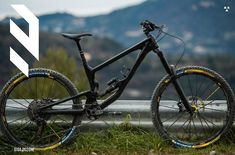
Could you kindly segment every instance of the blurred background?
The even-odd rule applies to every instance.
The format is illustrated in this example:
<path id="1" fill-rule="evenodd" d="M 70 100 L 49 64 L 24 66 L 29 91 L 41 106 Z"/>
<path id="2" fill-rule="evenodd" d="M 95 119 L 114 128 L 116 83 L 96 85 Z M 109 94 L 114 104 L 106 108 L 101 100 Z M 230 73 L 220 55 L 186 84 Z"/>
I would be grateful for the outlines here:
<path id="1" fill-rule="evenodd" d="M 0 0 L 0 54 L 0 90 L 11 76 L 20 71 L 9 61 L 9 47 L 11 47 L 30 64 L 30 67 L 44 67 L 56 70 L 66 75 L 73 82 L 74 82 L 80 91 L 87 88 L 87 83 L 78 53 L 76 45 L 73 41 L 64 38 L 59 34 L 63 32 L 78 33 L 90 32 L 95 36 L 82 40 L 82 48 L 84 49 L 86 57 L 90 65 L 94 66 L 108 59 L 145 38 L 140 25 L 140 22 L 146 19 L 154 22 L 159 25 L 166 25 L 165 30 L 169 33 L 176 35 L 184 40 L 186 45 L 184 57 L 177 67 L 188 65 L 203 65 L 219 72 L 231 84 L 233 89 L 235 90 L 235 16 L 235 1 L 229 0 L 127 0 L 121 0 L 117 1 L 113 0 L 81 0 L 77 1 L 73 0 L 59 0 L 41 1 L 11 0 L 7 1 Z M 160 79 L 166 74 L 156 54 L 150 53 L 147 57 L 128 86 L 121 99 L 150 99 L 152 92 Z M 28 25 L 26 21 L 20 18 L 10 6 L 10 4 L 24 4 L 33 12 L 37 15 L 40 21 L 40 62 L 36 61 L 27 51 L 9 32 L 9 19 L 13 20 L 28 34 Z M 106 82 L 113 77 L 119 77 L 123 68 L 130 68 L 133 64 L 138 53 L 138 50 L 97 73 L 96 78 L 101 84 L 101 91 L 106 86 Z M 165 53 L 167 58 L 171 64 L 175 64 L 183 50 L 183 44 L 176 39 L 166 36 L 159 42 L 160 48 Z"/>

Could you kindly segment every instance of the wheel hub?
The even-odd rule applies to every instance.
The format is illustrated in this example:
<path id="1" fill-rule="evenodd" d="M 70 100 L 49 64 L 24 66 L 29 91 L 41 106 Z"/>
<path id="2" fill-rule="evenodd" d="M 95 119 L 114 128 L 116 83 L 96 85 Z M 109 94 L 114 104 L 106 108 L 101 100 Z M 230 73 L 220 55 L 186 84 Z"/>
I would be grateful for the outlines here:
<path id="1" fill-rule="evenodd" d="M 204 108 L 205 105 L 202 99 L 198 97 L 189 96 L 188 98 L 187 96 L 187 99 L 191 105 L 191 107 L 194 113 L 198 113 L 201 108 Z M 183 112 L 187 110 L 186 109 L 183 104 L 182 101 L 179 101 L 177 104 L 179 108 L 179 112 Z"/>
<path id="2" fill-rule="evenodd" d="M 202 99 L 198 97 L 189 97 L 189 101 L 191 101 L 191 106 L 194 113 L 198 113 L 201 108 L 204 108 L 204 103 Z"/>
<path id="3" fill-rule="evenodd" d="M 43 99 L 41 100 L 33 100 L 30 104 L 27 110 L 28 118 L 29 116 L 30 120 L 38 124 L 39 125 L 40 125 L 46 122 L 50 117 L 50 115 L 44 115 L 40 114 L 40 110 L 39 112 L 38 108 L 49 103 L 49 102 L 53 102 L 52 101 L 51 99 Z"/>

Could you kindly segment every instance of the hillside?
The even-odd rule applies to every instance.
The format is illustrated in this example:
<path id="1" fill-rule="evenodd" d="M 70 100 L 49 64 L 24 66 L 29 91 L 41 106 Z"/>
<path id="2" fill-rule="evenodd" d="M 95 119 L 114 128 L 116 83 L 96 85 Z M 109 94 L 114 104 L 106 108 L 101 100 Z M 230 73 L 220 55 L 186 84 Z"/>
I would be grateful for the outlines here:
<path id="1" fill-rule="evenodd" d="M 226 5 L 235 6 L 235 1 L 207 0 L 148 0 L 141 4 L 134 6 L 118 10 L 106 15 L 96 16 L 84 18 L 79 17 L 66 13 L 56 13 L 47 15 L 39 16 L 40 22 L 40 27 L 42 31 L 51 32 L 77 32 L 86 31 L 91 32 L 100 36 L 105 36 L 117 41 L 127 46 L 129 46 L 135 43 L 144 37 L 139 24 L 142 20 L 147 19 L 151 20 L 159 24 L 163 24 L 167 26 L 168 32 L 178 35 L 186 41 L 188 51 L 199 54 L 206 53 L 220 53 L 225 52 L 234 54 L 235 42 L 235 19 L 234 21 L 235 14 L 235 10 L 231 9 L 226 13 L 223 8 Z M 168 39 L 162 41 L 162 46 L 167 52 L 175 51 L 177 45 L 173 39 Z M 7 18 L 1 22 L 5 23 L 9 22 L 9 18 Z M 21 18 L 18 23 L 25 23 Z"/>

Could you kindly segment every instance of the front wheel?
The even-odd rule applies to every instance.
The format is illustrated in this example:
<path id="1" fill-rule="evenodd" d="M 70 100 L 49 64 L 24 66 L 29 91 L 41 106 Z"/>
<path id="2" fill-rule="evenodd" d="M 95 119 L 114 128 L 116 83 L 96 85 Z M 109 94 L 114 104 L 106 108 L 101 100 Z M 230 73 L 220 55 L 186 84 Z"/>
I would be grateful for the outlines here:
<path id="1" fill-rule="evenodd" d="M 151 107 L 153 123 L 160 136 L 170 143 L 180 147 L 199 148 L 205 147 L 217 141 L 228 132 L 228 130 L 232 127 L 234 116 L 234 98 L 232 90 L 226 81 L 218 74 L 213 71 L 206 68 L 193 66 L 194 67 L 185 67 L 177 70 L 175 79 L 179 82 L 184 92 L 189 103 L 193 110 L 193 114 L 188 113 L 184 106 L 176 90 L 173 85 L 173 78 L 168 76 L 164 77 L 160 82 L 153 93 Z"/>

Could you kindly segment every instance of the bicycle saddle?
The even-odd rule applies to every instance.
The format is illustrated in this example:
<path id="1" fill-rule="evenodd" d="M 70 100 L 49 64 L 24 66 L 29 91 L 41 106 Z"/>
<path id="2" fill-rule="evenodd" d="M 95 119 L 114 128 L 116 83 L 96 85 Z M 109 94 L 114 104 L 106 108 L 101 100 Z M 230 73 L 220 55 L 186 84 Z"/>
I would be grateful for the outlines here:
<path id="1" fill-rule="evenodd" d="M 62 33 L 62 37 L 63 36 L 66 38 L 75 40 L 79 40 L 83 37 L 87 36 L 91 36 L 93 35 L 88 33 L 76 34 Z"/>

